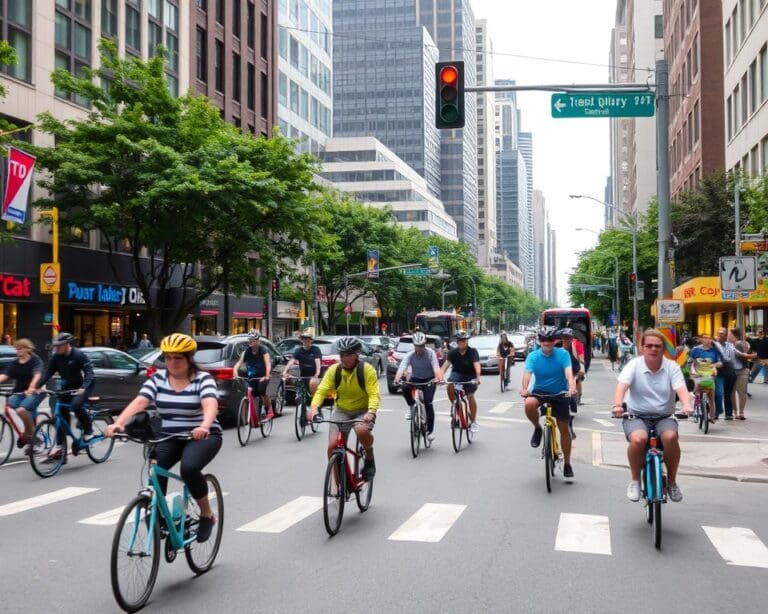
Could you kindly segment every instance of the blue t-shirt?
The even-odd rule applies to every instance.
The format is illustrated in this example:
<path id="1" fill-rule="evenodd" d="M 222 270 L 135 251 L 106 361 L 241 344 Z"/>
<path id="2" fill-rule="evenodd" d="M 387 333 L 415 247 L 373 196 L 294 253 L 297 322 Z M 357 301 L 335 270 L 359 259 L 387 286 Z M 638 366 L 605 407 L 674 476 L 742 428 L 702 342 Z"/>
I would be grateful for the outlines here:
<path id="1" fill-rule="evenodd" d="M 724 359 L 721 353 L 713 344 L 709 349 L 705 349 L 702 345 L 698 345 L 689 351 L 688 357 L 690 361 L 700 361 L 707 360 L 711 363 L 721 362 Z"/>
<path id="2" fill-rule="evenodd" d="M 534 375 L 533 388 L 537 391 L 548 394 L 555 394 L 568 390 L 568 384 L 565 374 L 565 369 L 571 367 L 570 353 L 562 348 L 555 347 L 550 355 L 545 355 L 540 348 L 528 354 L 525 363 L 525 370 Z"/>

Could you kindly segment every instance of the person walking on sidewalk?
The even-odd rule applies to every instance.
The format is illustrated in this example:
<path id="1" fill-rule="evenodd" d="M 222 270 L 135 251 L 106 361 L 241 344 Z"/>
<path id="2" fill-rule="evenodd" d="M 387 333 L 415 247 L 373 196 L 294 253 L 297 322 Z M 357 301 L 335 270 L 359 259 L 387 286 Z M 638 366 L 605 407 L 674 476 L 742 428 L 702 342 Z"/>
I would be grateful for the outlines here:
<path id="1" fill-rule="evenodd" d="M 725 412 L 725 420 L 733 420 L 733 408 L 732 399 L 733 389 L 736 378 L 736 374 L 734 368 L 735 349 L 732 343 L 727 338 L 728 332 L 726 328 L 722 327 L 717 330 L 717 339 L 713 344 L 720 350 L 723 359 L 722 364 L 718 369 L 715 381 L 716 385 L 716 395 L 717 416 Z"/>
<path id="2" fill-rule="evenodd" d="M 744 411 L 747 400 L 747 387 L 750 370 L 747 362 L 757 355 L 751 351 L 747 342 L 741 338 L 741 330 L 738 328 L 730 328 L 728 336 L 728 340 L 733 344 L 735 353 L 734 358 L 734 369 L 736 377 L 733 389 L 733 395 L 732 404 L 736 420 L 745 420 Z"/>
<path id="3" fill-rule="evenodd" d="M 751 350 L 757 355 L 754 359 L 754 363 L 749 378 L 750 383 L 755 381 L 760 373 L 763 372 L 763 384 L 768 384 L 768 337 L 766 337 L 763 326 L 757 329 L 757 338 L 751 340 L 750 345 Z"/>
<path id="4" fill-rule="evenodd" d="M 613 415 L 620 418 L 625 412 L 624 403 L 626 394 L 627 409 L 635 418 L 625 420 L 623 426 L 628 445 L 627 455 L 630 467 L 631 478 L 626 494 L 631 501 L 638 501 L 640 497 L 640 474 L 650 430 L 650 426 L 654 425 L 663 445 L 668 477 L 668 495 L 673 502 L 680 502 L 684 496 L 676 481 L 681 452 L 678 441 L 678 424 L 672 416 L 675 408 L 676 395 L 681 400 L 683 411 L 688 415 L 693 414 L 691 397 L 687 389 L 682 371 L 675 361 L 665 358 L 663 354 L 665 339 L 662 333 L 655 329 L 648 329 L 643 332 L 641 340 L 641 355 L 631 360 L 620 373 L 614 395 Z"/>

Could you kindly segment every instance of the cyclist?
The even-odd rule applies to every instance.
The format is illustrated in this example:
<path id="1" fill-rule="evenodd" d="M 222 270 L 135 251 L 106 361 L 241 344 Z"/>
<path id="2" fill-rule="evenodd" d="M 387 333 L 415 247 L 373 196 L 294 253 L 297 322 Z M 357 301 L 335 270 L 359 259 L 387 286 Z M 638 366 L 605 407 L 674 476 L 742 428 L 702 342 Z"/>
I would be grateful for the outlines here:
<path id="1" fill-rule="evenodd" d="M 618 347 L 620 359 L 620 366 L 625 365 L 632 358 L 633 346 L 634 345 L 630 339 L 622 332 L 619 337 L 618 342 Z"/>
<path id="2" fill-rule="evenodd" d="M 60 406 L 61 416 L 66 423 L 70 421 L 70 409 L 75 413 L 83 431 L 83 438 L 86 442 L 92 436 L 92 420 L 84 405 L 88 397 L 92 395 L 95 386 L 93 366 L 87 355 L 77 348 L 73 347 L 74 336 L 66 332 L 61 332 L 52 342 L 54 353 L 48 363 L 47 367 L 37 385 L 35 392 L 39 391 L 56 372 L 60 377 L 60 390 L 75 390 L 74 394 L 62 396 L 61 401 L 67 403 L 69 407 Z M 61 446 L 65 445 L 66 434 L 63 429 L 58 434 L 57 446 L 53 447 L 48 454 L 51 460 L 56 459 L 62 453 Z M 77 454 L 77 448 L 73 446 L 73 454 Z"/>
<path id="3" fill-rule="evenodd" d="M 655 426 L 664 448 L 664 460 L 667 467 L 667 486 L 670 499 L 674 502 L 682 501 L 683 495 L 675 480 L 680 457 L 677 421 L 671 417 L 675 408 L 676 395 L 680 399 L 683 410 L 688 415 L 692 415 L 692 404 L 681 369 L 676 362 L 663 357 L 665 339 L 662 333 L 655 329 L 646 329 L 641 336 L 642 354 L 631 361 L 620 373 L 614 395 L 613 415 L 619 417 L 625 412 L 623 401 L 628 392 L 627 404 L 635 418 L 624 422 L 624 431 L 629 444 L 627 454 L 630 466 L 631 480 L 627 488 L 627 497 L 632 501 L 638 501 L 641 495 L 640 474 L 651 424 Z"/>
<path id="4" fill-rule="evenodd" d="M 256 331 L 251 331 L 248 336 L 248 346 L 243 352 L 233 368 L 233 372 L 237 374 L 241 366 L 245 363 L 249 380 L 248 384 L 254 396 L 261 396 L 262 400 L 261 418 L 270 419 L 274 417 L 271 404 L 271 400 L 267 393 L 271 368 L 271 357 L 269 353 L 260 343 L 261 335 Z"/>
<path id="5" fill-rule="evenodd" d="M 500 340 L 496 350 L 496 356 L 499 365 L 500 373 L 504 373 L 505 383 L 509 384 L 509 368 L 514 365 L 515 357 L 515 348 L 513 343 L 508 339 L 507 334 L 502 332 L 500 336 Z"/>
<path id="6" fill-rule="evenodd" d="M 447 369 L 451 366 L 451 373 L 448 379 L 448 395 L 452 404 L 455 399 L 455 391 L 452 382 L 462 382 L 474 380 L 474 384 L 464 384 L 464 390 L 467 396 L 472 423 L 471 428 L 473 433 L 477 432 L 479 426 L 477 422 L 477 405 L 474 393 L 480 383 L 481 369 L 479 355 L 477 350 L 469 346 L 469 334 L 463 330 L 458 330 L 454 336 L 457 346 L 449 351 L 440 374 L 440 378 L 444 379 Z"/>
<path id="7" fill-rule="evenodd" d="M 311 402 L 307 417 L 309 421 L 313 419 L 328 394 L 335 392 L 336 396 L 335 404 L 330 417 L 335 421 L 349 421 L 363 418 L 364 423 L 354 424 L 354 430 L 365 451 L 365 460 L 362 474 L 365 479 L 371 480 L 376 473 L 373 445 L 374 439 L 372 433 L 380 403 L 378 376 L 375 369 L 369 364 L 361 361 L 359 354 L 362 348 L 361 341 L 354 337 L 342 337 L 337 343 L 341 363 L 332 366 L 328 369 L 316 390 Z M 348 432 L 351 425 L 330 424 L 328 446 L 328 456 L 332 455 L 337 431 Z"/>
<path id="8" fill-rule="evenodd" d="M 432 349 L 426 348 L 426 335 L 421 331 L 413 333 L 412 340 L 415 349 L 405 354 L 394 377 L 393 384 L 398 385 L 402 377 L 410 368 L 410 376 L 406 381 L 411 383 L 442 382 L 441 370 L 435 353 Z M 435 390 L 435 384 L 422 387 L 427 420 L 427 439 L 432 442 L 435 437 L 433 432 L 434 428 L 434 410 L 433 401 Z M 406 419 L 411 421 L 414 401 L 410 392 L 410 388 L 406 383 L 403 387 L 403 392 L 408 408 L 406 412 Z"/>
<path id="9" fill-rule="evenodd" d="M 539 394 L 552 395 L 568 391 L 570 395 L 576 395 L 576 385 L 571 366 L 571 358 L 567 350 L 555 346 L 558 336 L 557 329 L 553 326 L 541 326 L 537 333 L 539 348 L 529 354 L 526 359 L 520 394 L 525 398 L 525 414 L 535 428 L 531 440 L 531 447 L 538 448 L 544 433 L 538 421 L 542 411 L 539 399 L 531 395 Z M 554 398 L 552 402 L 552 413 L 556 420 L 560 436 L 564 459 L 563 473 L 565 478 L 573 478 L 574 474 L 570 461 L 571 450 L 570 417 L 570 398 Z"/>
<path id="10" fill-rule="evenodd" d="M 30 454 L 32 448 L 31 443 L 34 430 L 37 408 L 42 399 L 42 395 L 35 393 L 35 387 L 41 376 L 43 368 L 43 362 L 34 352 L 35 346 L 29 339 L 21 338 L 14 343 L 17 358 L 7 365 L 4 373 L 0 374 L 0 384 L 10 379 L 14 380 L 14 386 L 7 401 L 9 407 L 16 410 L 24 425 L 24 438 L 19 438 L 17 445 L 22 448 L 26 442 L 25 454 Z"/>
<path id="11" fill-rule="evenodd" d="M 216 520 L 208 498 L 208 486 L 201 470 L 215 457 L 222 445 L 221 426 L 217 420 L 218 408 L 218 395 L 215 381 L 209 373 L 200 370 L 193 358 L 197 345 L 194 339 L 182 333 L 173 333 L 161 340 L 160 349 L 163 353 L 166 368 L 159 370 L 147 379 L 137 395 L 106 430 L 105 434 L 110 437 L 119 432 L 123 432 L 126 424 L 136 415 L 155 405 L 162 422 L 162 430 L 164 434 L 191 432 L 191 439 L 171 439 L 158 443 L 154 451 L 156 462 L 161 468 L 169 470 L 181 460 L 180 473 L 193 498 L 197 501 L 200 511 L 197 542 L 205 542 L 210 536 Z M 159 477 L 162 492 L 166 492 L 167 478 Z"/>
<path id="12" fill-rule="evenodd" d="M 723 358 L 721 352 L 714 346 L 712 337 L 707 332 L 699 335 L 700 345 L 695 346 L 689 353 L 690 369 L 691 376 L 695 383 L 694 393 L 705 392 L 709 398 L 709 405 L 710 421 L 717 421 L 716 406 L 716 388 L 715 379 L 718 370 L 722 365 Z"/>
<path id="13" fill-rule="evenodd" d="M 576 346 L 577 341 L 574 338 L 574 333 L 572 329 L 566 327 L 558 331 L 558 335 L 562 343 L 561 347 L 567 351 L 570 356 L 572 373 L 576 382 L 577 394 L 569 399 L 570 412 L 577 413 L 577 406 L 580 396 L 581 380 L 583 380 L 584 374 L 583 352 L 579 355 Z"/>
<path id="14" fill-rule="evenodd" d="M 308 389 L 310 394 L 314 394 L 318 384 L 320 375 L 322 354 L 319 348 L 313 344 L 313 337 L 311 333 L 304 331 L 299 335 L 302 345 L 296 347 L 291 358 L 283 371 L 283 379 L 287 379 L 290 368 L 298 364 L 299 368 L 299 376 L 303 378 L 312 378 L 308 380 Z"/>

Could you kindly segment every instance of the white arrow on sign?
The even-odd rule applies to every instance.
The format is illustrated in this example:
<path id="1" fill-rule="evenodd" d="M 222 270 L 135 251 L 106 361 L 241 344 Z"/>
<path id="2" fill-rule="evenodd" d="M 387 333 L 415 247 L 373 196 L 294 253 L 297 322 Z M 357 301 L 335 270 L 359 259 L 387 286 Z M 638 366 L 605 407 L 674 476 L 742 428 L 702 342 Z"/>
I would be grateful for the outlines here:
<path id="1" fill-rule="evenodd" d="M 753 256 L 743 256 L 739 257 L 720 257 L 720 281 L 721 291 L 752 291 L 756 289 L 756 258 Z"/>
<path id="2" fill-rule="evenodd" d="M 558 112 L 561 112 L 563 108 L 564 108 L 568 105 L 561 100 L 562 99 L 557 99 L 553 105 Z"/>

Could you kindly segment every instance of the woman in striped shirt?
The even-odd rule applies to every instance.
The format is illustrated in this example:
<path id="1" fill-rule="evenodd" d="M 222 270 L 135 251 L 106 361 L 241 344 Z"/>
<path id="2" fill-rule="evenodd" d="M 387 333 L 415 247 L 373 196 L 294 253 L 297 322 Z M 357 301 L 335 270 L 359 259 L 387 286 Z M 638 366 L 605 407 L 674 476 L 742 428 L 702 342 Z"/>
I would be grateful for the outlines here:
<path id="1" fill-rule="evenodd" d="M 154 404 L 162 421 L 163 434 L 180 433 L 190 433 L 191 439 L 170 439 L 157 444 L 154 457 L 161 468 L 169 469 L 181 460 L 180 473 L 192 496 L 199 504 L 200 514 L 197 542 L 205 542 L 210 536 L 213 526 L 216 521 L 208 499 L 208 488 L 202 472 L 203 468 L 215 457 L 222 445 L 221 427 L 216 418 L 218 411 L 217 385 L 211 375 L 199 369 L 193 359 L 198 344 L 190 337 L 180 333 L 173 333 L 162 340 L 160 348 L 164 355 L 166 369 L 159 370 L 147 380 L 134 400 L 125 408 L 106 432 L 107 436 L 123 431 L 126 424 L 137 414 Z M 168 478 L 160 478 L 161 487 L 165 493 Z"/>

